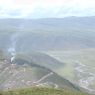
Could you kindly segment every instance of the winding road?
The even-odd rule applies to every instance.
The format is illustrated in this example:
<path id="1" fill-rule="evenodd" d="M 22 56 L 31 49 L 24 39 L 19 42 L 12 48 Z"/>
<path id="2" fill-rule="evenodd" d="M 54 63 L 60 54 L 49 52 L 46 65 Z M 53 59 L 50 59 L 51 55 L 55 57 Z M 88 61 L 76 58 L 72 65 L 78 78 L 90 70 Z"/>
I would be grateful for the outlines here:
<path id="1" fill-rule="evenodd" d="M 38 83 L 42 81 L 52 75 L 53 75 L 53 72 L 50 72 L 50 73 L 44 76 L 40 79 L 37 81 L 32 83 Z"/>
<path id="2" fill-rule="evenodd" d="M 56 84 L 52 82 L 40 83 L 40 82 L 44 80 L 50 76 L 53 75 L 53 72 L 50 72 L 50 73 L 44 76 L 37 81 L 36 81 L 32 83 L 36 83 L 39 84 L 35 86 L 42 86 L 40 85 L 44 86 L 42 85 L 47 85 L 51 84 L 54 85 L 54 88 L 58 88 L 59 86 Z"/>

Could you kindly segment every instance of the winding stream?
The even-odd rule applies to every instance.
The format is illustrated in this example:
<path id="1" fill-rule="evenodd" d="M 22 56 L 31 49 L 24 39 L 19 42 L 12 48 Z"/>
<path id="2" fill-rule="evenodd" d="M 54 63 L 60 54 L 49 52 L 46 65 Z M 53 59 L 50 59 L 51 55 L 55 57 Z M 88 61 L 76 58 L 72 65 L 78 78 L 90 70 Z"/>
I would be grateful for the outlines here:
<path id="1" fill-rule="evenodd" d="M 77 62 L 77 65 L 75 69 L 77 72 L 78 73 L 77 76 L 79 79 L 79 85 L 83 88 L 85 89 L 89 92 L 95 94 L 95 89 L 94 89 L 90 87 L 95 81 L 95 74 L 91 72 L 90 73 L 90 69 L 95 69 L 95 68 L 92 68 L 83 64 L 79 62 Z"/>

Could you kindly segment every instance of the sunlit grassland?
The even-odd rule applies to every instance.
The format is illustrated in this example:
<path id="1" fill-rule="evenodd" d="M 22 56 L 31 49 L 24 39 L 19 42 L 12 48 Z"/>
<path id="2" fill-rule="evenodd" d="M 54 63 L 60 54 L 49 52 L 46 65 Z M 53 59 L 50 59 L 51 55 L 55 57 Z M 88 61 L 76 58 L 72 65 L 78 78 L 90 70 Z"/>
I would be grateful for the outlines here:
<path id="1" fill-rule="evenodd" d="M 37 88 L 33 87 L 35 88 L 31 88 L 19 89 L 15 90 L 3 91 L 0 92 L 0 95 L 88 95 L 81 92 L 72 91 L 67 89 L 62 89 L 64 90 L 59 89 L 45 88 Z"/>

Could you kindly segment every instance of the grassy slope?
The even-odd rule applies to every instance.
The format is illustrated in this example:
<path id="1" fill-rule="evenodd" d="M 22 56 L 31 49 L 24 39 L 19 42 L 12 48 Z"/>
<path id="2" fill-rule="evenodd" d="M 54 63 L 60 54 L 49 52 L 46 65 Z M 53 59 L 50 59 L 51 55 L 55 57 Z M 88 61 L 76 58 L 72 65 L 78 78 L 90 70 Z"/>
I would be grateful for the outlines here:
<path id="1" fill-rule="evenodd" d="M 0 94 L 1 95 L 88 95 L 81 92 L 77 92 L 71 91 L 67 89 L 62 90 L 58 89 L 46 88 L 27 88 L 25 89 L 19 89 L 11 91 L 12 90 L 8 91 L 4 91 L 3 93 L 3 90 Z"/>
<path id="2" fill-rule="evenodd" d="M 17 64 L 13 66 L 12 64 L 8 63 L 8 64 L 2 60 L 2 62 L 0 59 L 0 86 L 2 89 L 13 88 L 19 88 L 35 85 L 35 86 L 40 84 L 49 83 L 47 84 L 51 87 L 54 87 L 55 89 L 55 84 L 58 85 L 58 88 L 65 88 L 75 90 L 79 90 L 79 88 L 75 86 L 67 80 L 56 73 L 51 69 L 48 67 L 52 66 L 53 68 L 55 62 L 57 67 L 59 63 L 62 64 L 58 61 L 51 58 L 53 57 L 51 57 L 44 55 L 40 58 L 42 58 L 42 57 L 46 59 L 46 60 L 49 59 L 49 62 L 47 61 L 47 62 L 44 60 L 43 60 L 44 62 L 45 63 L 41 63 L 39 60 L 36 61 L 38 61 L 37 65 L 34 61 L 33 63 L 32 60 L 28 60 L 28 58 L 27 56 L 25 60 L 24 56 L 25 58 L 24 54 L 22 57 L 20 55 L 20 59 L 15 60 L 17 61 L 15 62 L 19 64 Z M 36 84 L 32 84 L 35 81 L 40 80 L 40 79 L 48 74 L 52 73 L 50 72 L 54 73 L 50 76 L 49 76 L 40 82 Z M 30 82 L 32 83 L 28 85 L 27 83 L 29 82 L 27 81 L 32 81 Z M 43 64 L 47 64 L 46 67 L 47 65 L 47 69 Z M 52 65 L 48 64 L 48 62 L 49 64 L 50 61 Z M 45 85 L 43 85 L 46 87 L 49 87 Z M 38 56 L 39 55 L 38 57 L 40 56 L 38 52 Z M 28 65 L 23 65 L 23 64 L 27 64 Z M 25 80 L 24 81 L 24 82 L 21 81 Z M 14 82 L 15 80 L 16 84 Z M 41 66 L 40 63 L 42 64 Z"/>
<path id="3" fill-rule="evenodd" d="M 58 83 L 59 87 L 63 88 L 66 87 L 67 88 L 70 84 L 68 80 L 72 79 L 70 77 L 70 79 L 67 77 L 65 77 L 69 79 L 67 80 L 63 79 L 65 78 L 63 75 L 64 71 L 66 75 L 66 73 L 68 73 L 67 76 L 69 73 L 69 77 L 71 75 L 69 71 L 71 71 L 72 68 L 69 66 L 71 68 L 69 69 L 66 68 L 65 70 L 65 63 L 61 62 L 50 56 L 46 54 L 42 53 L 40 53 L 36 52 L 35 54 L 35 52 L 31 54 L 30 55 L 26 53 L 26 55 L 24 52 L 22 56 L 22 54 L 18 54 L 16 57 L 18 60 L 19 58 L 22 59 L 26 60 L 30 62 L 28 64 L 32 65 L 30 64 L 31 63 L 31 59 L 35 65 L 41 66 L 54 72 L 55 74 L 51 77 L 45 80 L 47 81 L 51 81 L 55 83 Z M 62 71 L 63 72 L 60 71 L 61 69 Z M 56 77 L 57 74 L 58 77 Z M 73 87 L 76 88 L 76 87 L 77 86 Z"/>

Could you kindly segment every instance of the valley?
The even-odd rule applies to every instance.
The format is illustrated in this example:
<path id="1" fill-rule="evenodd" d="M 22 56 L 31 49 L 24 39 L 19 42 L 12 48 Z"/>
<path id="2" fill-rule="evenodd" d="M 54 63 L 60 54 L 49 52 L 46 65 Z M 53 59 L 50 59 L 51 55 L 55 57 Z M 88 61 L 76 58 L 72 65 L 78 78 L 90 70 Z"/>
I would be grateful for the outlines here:
<path id="1" fill-rule="evenodd" d="M 95 94 L 95 41 L 95 17 L 67 17 L 65 18 L 58 18 L 30 19 L 1 19 L 0 22 L 0 90 L 6 90 L 23 89 L 27 87 L 39 87 L 46 88 L 61 89 L 65 89 L 76 92 L 76 91 L 81 92 L 86 92 L 90 94 Z"/>
<path id="2" fill-rule="evenodd" d="M 81 63 L 78 63 L 78 64 L 75 69 L 77 71 L 77 75 L 79 79 L 79 85 L 85 89 L 89 91 L 87 92 L 89 92 L 94 94 L 95 92 L 95 88 L 92 87 L 93 84 L 95 80 L 95 74 L 94 73 L 90 71 L 91 69 L 92 71 L 93 67 L 89 69 L 89 67 Z M 94 69 L 95 71 L 95 68 Z"/>
<path id="3" fill-rule="evenodd" d="M 94 54 L 95 50 L 95 49 L 84 49 L 80 50 L 72 50 L 56 51 L 50 51 L 46 52 L 46 53 L 60 61 L 65 63 L 65 67 L 64 65 L 63 69 L 58 70 L 58 74 L 59 72 L 61 76 L 65 77 L 71 81 L 71 82 L 78 83 L 79 86 L 83 88 L 83 89 L 88 91 L 89 93 L 93 93 L 94 95 L 95 91 L 95 73 L 94 75 L 95 69 L 95 63 L 94 65 L 95 59 L 94 60 L 95 52 Z"/>

